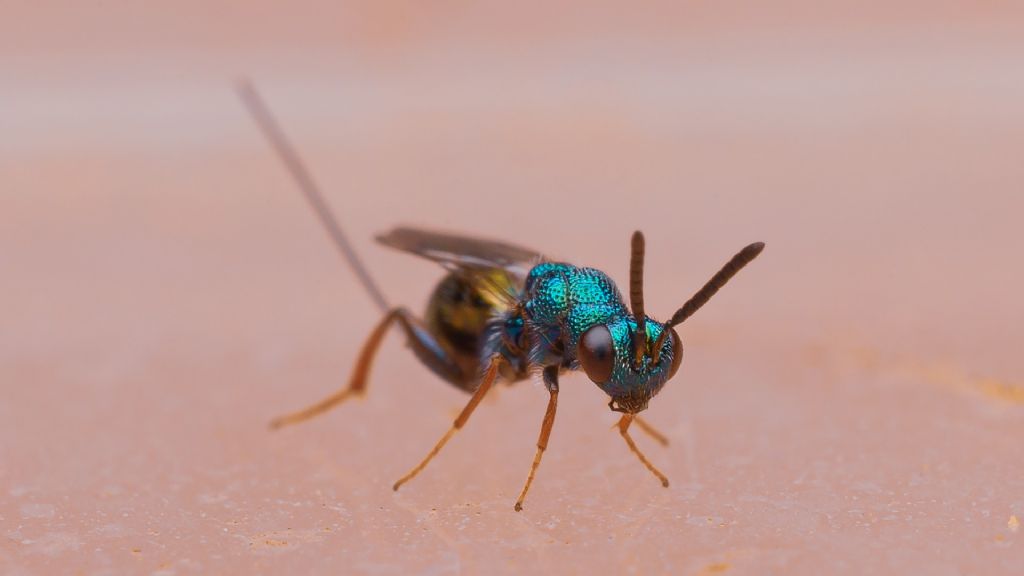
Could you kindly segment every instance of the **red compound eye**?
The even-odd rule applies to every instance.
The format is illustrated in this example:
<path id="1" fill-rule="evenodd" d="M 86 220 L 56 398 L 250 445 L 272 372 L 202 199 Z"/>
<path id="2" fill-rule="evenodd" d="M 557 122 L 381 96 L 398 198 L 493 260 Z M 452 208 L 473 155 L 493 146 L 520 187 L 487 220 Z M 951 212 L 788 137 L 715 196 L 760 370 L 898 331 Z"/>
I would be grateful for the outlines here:
<path id="1" fill-rule="evenodd" d="M 577 357 L 583 369 L 590 379 L 597 384 L 601 384 L 607 382 L 611 376 L 614 367 L 615 357 L 615 350 L 610 332 L 606 325 L 600 324 L 592 327 L 584 333 L 579 342 L 577 349 Z"/>
<path id="2" fill-rule="evenodd" d="M 679 335 L 674 329 L 671 329 L 671 335 L 673 343 L 673 354 L 672 363 L 669 372 L 669 378 L 672 378 L 680 367 L 683 354 L 683 349 Z"/>

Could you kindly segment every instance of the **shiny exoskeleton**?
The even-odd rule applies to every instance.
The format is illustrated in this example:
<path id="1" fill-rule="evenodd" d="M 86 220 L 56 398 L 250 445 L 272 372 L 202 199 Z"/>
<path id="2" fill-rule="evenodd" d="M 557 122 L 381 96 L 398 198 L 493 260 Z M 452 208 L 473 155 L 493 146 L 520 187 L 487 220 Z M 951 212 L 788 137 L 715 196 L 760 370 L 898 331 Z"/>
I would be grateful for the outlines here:
<path id="1" fill-rule="evenodd" d="M 683 347 L 674 326 L 682 322 L 764 247 L 756 243 L 742 250 L 666 323 L 660 323 L 643 313 L 642 283 L 643 235 L 634 233 L 631 284 L 631 306 L 627 306 L 615 283 L 601 270 L 551 262 L 534 252 L 502 243 L 401 227 L 377 238 L 383 244 L 435 260 L 450 270 L 432 293 L 423 322 L 402 307 L 389 310 L 365 344 L 347 389 L 305 410 L 274 421 L 275 427 L 308 419 L 365 390 L 370 365 L 387 327 L 396 322 L 405 332 L 413 352 L 434 373 L 474 396 L 452 427 L 420 464 L 395 484 L 395 490 L 418 473 L 464 423 L 496 380 L 517 381 L 539 371 L 549 393 L 549 404 L 542 426 L 536 457 L 515 509 L 519 510 L 548 442 L 556 411 L 560 372 L 580 369 L 610 397 L 609 407 L 624 414 L 619 424 L 620 433 L 640 459 L 667 487 L 668 479 L 645 459 L 627 432 L 629 425 L 680 367 Z M 640 420 L 641 426 L 657 438 L 664 438 Z"/>
<path id="2" fill-rule="evenodd" d="M 275 428 L 305 420 L 365 392 L 370 367 L 388 328 L 397 323 L 414 353 L 434 373 L 472 396 L 451 427 L 421 462 L 393 485 L 395 490 L 419 473 L 464 424 L 496 381 L 516 382 L 539 372 L 550 395 L 532 465 L 514 509 L 520 510 L 548 443 L 557 408 L 560 373 L 581 369 L 610 399 L 609 408 L 623 414 L 617 426 L 622 437 L 644 465 L 667 487 L 668 481 L 637 448 L 628 431 L 632 421 L 664 444 L 667 440 L 637 416 L 680 368 L 683 348 L 675 328 L 701 307 L 731 278 L 762 251 L 764 244 L 754 243 L 741 250 L 665 323 L 645 315 L 643 297 L 644 237 L 635 231 L 631 246 L 629 306 L 610 277 L 600 270 L 551 261 L 534 251 L 501 242 L 409 228 L 397 228 L 377 238 L 382 244 L 438 262 L 449 271 L 433 292 L 422 321 L 403 307 L 390 308 L 355 254 L 316 187 L 251 85 L 242 86 L 242 97 L 296 179 L 335 242 L 385 315 L 366 340 L 346 387 L 315 405 L 272 421 Z"/>

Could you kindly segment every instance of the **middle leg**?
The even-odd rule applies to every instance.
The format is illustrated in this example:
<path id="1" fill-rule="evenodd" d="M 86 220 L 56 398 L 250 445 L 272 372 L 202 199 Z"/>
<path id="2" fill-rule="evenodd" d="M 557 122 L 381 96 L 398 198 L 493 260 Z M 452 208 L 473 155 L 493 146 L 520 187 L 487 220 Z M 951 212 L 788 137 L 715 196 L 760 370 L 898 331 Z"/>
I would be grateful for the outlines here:
<path id="1" fill-rule="evenodd" d="M 525 484 L 515 504 L 515 511 L 521 511 L 524 500 L 533 480 L 547 446 L 548 440 L 552 429 L 557 407 L 558 388 L 558 366 L 547 366 L 543 372 L 543 378 L 550 395 L 537 444 L 537 450 Z"/>
<path id="2" fill-rule="evenodd" d="M 429 462 L 435 457 L 447 442 L 468 420 L 472 413 L 491 387 L 498 375 L 500 366 L 503 361 L 502 356 L 496 355 L 491 359 L 478 387 L 463 410 L 456 419 L 451 427 L 422 461 L 393 485 L 393 490 L 397 491 L 402 485 L 410 480 L 426 467 Z"/>

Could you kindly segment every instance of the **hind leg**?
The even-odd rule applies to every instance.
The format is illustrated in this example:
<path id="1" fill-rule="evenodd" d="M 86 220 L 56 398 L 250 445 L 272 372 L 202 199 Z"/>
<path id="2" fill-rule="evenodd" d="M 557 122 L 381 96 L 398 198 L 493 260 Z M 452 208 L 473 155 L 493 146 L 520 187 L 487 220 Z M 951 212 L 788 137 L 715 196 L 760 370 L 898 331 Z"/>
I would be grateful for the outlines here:
<path id="1" fill-rule="evenodd" d="M 351 397 L 365 393 L 369 372 L 376 354 L 389 327 L 396 321 L 406 335 L 410 346 L 418 358 L 436 373 L 449 381 L 456 382 L 462 380 L 462 371 L 455 362 L 427 329 L 405 308 L 395 308 L 388 312 L 371 333 L 360 352 L 347 386 L 334 394 L 302 410 L 276 418 L 269 425 L 275 429 L 301 422 L 323 413 L 342 403 Z"/>

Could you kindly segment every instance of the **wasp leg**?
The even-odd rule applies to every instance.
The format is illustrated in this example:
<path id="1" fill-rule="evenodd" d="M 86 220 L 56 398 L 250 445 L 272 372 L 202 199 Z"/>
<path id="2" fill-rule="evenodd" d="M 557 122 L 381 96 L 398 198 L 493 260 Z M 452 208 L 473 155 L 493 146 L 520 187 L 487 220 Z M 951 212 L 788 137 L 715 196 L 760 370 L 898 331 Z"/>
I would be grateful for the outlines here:
<path id="1" fill-rule="evenodd" d="M 634 420 L 643 432 L 647 434 L 663 446 L 668 446 L 669 442 L 668 438 L 647 422 L 637 415 L 634 415 Z M 621 423 L 616 423 L 610 428 L 616 428 L 620 427 Z"/>
<path id="2" fill-rule="evenodd" d="M 543 378 L 550 394 L 547 409 L 543 421 L 537 444 L 537 450 L 525 484 L 515 504 L 515 511 L 521 511 L 523 503 L 539 466 L 552 429 L 557 407 L 558 388 L 558 366 L 547 366 L 543 372 Z"/>
<path id="3" fill-rule="evenodd" d="M 410 345 L 417 356 L 438 374 L 452 381 L 457 381 L 461 376 L 461 370 L 432 336 L 408 310 L 401 308 L 395 308 L 388 312 L 373 330 L 363 346 L 347 386 L 336 393 L 302 410 L 282 416 L 273 420 L 269 425 L 275 429 L 304 421 L 323 413 L 342 403 L 352 396 L 365 394 L 370 367 L 388 328 L 396 321 L 406 334 Z"/>
<path id="4" fill-rule="evenodd" d="M 669 442 L 668 438 L 647 422 L 638 416 L 634 416 L 634 420 L 640 429 L 662 445 L 664 446 L 668 446 Z"/>
<path id="5" fill-rule="evenodd" d="M 633 414 L 624 414 L 617 425 L 620 433 L 631 450 L 640 460 L 661 482 L 664 487 L 669 487 L 669 482 L 667 477 L 651 464 L 635 444 L 628 432 L 628 429 L 635 417 Z"/>
<path id="6" fill-rule="evenodd" d="M 453 435 L 464 426 L 475 409 L 491 387 L 498 375 L 500 366 L 503 360 L 502 356 L 497 355 L 492 357 L 477 389 L 451 427 L 432 449 L 422 461 L 393 485 L 393 489 L 397 491 L 401 486 L 410 480 L 426 467 L 429 462 L 434 458 Z"/>

